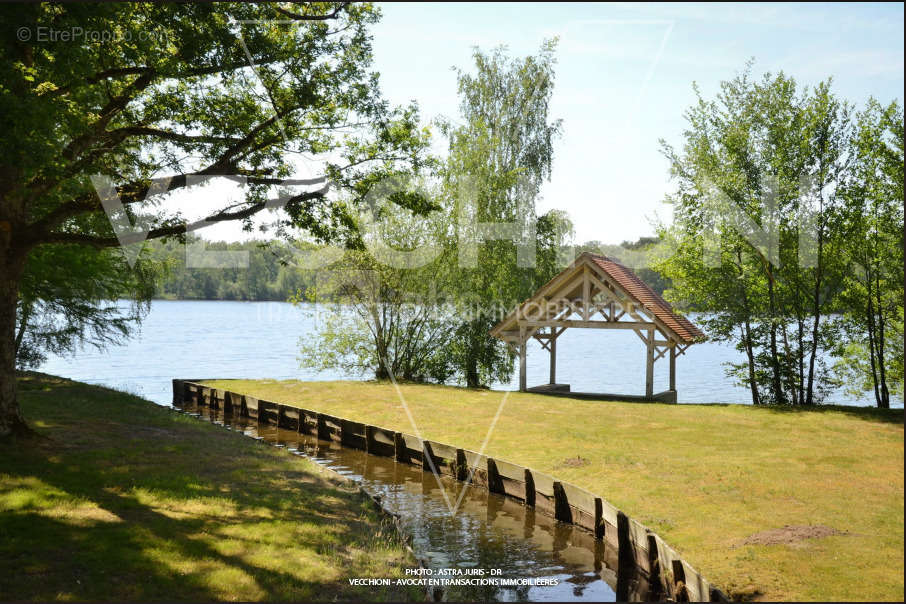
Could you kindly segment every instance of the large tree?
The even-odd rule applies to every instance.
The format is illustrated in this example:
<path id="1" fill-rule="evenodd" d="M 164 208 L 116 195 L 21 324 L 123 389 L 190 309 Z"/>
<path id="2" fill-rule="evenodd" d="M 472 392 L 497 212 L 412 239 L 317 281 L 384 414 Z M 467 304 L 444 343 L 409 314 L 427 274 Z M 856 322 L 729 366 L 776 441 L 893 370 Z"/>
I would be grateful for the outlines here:
<path id="1" fill-rule="evenodd" d="M 3 120 L 0 141 L 0 436 L 27 430 L 17 403 L 15 374 L 17 302 L 30 254 L 47 246 L 76 245 L 102 249 L 152 238 L 179 236 L 206 223 L 246 220 L 277 202 L 287 210 L 281 227 L 289 223 L 324 241 L 349 226 L 348 216 L 328 195 L 327 180 L 359 194 L 401 161 L 417 163 L 424 144 L 414 109 L 394 110 L 380 97 L 377 75 L 372 72 L 369 27 L 379 16 L 373 5 L 345 3 L 190 4 L 119 3 L 113 4 L 7 4 L 0 9 L 2 33 L 0 52 L 0 114 Z M 182 213 L 192 213 L 191 202 L 176 203 L 173 193 L 214 177 L 244 178 L 246 183 L 240 200 L 225 201 L 202 222 L 187 224 Z M 107 192 L 132 221 L 141 221 L 148 233 L 114 233 L 92 180 L 94 174 L 110 180 L 115 188 Z M 289 180 L 303 155 L 323 154 L 323 179 Z"/>

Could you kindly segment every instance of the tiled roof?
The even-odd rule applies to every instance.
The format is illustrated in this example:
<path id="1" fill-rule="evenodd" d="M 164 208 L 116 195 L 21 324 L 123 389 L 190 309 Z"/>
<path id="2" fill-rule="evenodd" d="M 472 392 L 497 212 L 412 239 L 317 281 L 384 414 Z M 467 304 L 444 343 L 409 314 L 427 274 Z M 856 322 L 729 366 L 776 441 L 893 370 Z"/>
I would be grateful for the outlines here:
<path id="1" fill-rule="evenodd" d="M 703 332 L 685 317 L 677 314 L 669 303 L 647 285 L 630 269 L 613 259 L 605 256 L 588 253 L 589 259 L 616 282 L 642 306 L 650 312 L 685 341 L 690 343 L 707 337 Z"/>

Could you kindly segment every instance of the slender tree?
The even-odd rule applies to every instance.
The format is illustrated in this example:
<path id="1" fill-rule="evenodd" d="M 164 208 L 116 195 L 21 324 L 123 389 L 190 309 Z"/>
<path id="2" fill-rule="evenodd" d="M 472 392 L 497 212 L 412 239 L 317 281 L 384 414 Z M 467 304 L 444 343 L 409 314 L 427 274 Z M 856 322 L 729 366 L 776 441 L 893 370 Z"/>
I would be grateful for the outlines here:
<path id="1" fill-rule="evenodd" d="M 461 123 L 444 122 L 443 129 L 449 140 L 449 155 L 444 172 L 449 202 L 458 220 L 456 244 L 459 248 L 458 260 L 469 256 L 464 247 L 475 246 L 474 266 L 465 265 L 459 269 L 457 293 L 463 319 L 456 329 L 456 336 L 450 350 L 467 386 L 475 387 L 496 379 L 506 380 L 512 372 L 512 355 L 500 341 L 491 337 L 487 332 L 502 316 L 502 312 L 528 296 L 538 283 L 550 278 L 552 267 L 537 266 L 538 225 L 535 207 L 543 181 L 550 177 L 554 141 L 561 131 L 561 122 L 549 118 L 549 105 L 554 85 L 555 41 L 547 41 L 537 55 L 516 59 L 508 57 L 502 47 L 485 54 L 475 49 L 475 73 L 458 72 Z M 508 223 L 516 226 L 508 231 L 507 240 L 480 241 L 477 224 Z M 559 215 L 550 215 L 544 222 L 553 234 L 570 230 Z M 536 256 L 519 261 L 518 246 L 536 247 Z"/>
<path id="2" fill-rule="evenodd" d="M 895 102 L 885 107 L 872 98 L 858 116 L 852 139 L 853 173 L 843 192 L 846 203 L 846 243 L 844 250 L 851 268 L 845 276 L 846 288 L 838 306 L 845 316 L 848 339 L 838 346 L 837 353 L 841 360 L 835 368 L 852 393 L 872 392 L 878 407 L 889 408 L 892 392 L 902 394 L 903 384 L 904 264 L 903 249 L 904 218 L 903 205 L 904 157 L 902 108 Z"/>

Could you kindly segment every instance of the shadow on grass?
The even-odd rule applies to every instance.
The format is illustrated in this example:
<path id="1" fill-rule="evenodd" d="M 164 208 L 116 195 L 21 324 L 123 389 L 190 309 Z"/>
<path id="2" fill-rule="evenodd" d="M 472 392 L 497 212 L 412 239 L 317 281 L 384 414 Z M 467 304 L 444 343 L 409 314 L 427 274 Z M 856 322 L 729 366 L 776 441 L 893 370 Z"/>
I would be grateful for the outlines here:
<path id="1" fill-rule="evenodd" d="M 843 405 L 783 406 L 772 405 L 761 407 L 775 413 L 782 414 L 821 413 L 841 413 L 855 418 L 877 422 L 904 425 L 904 408 L 884 409 L 873 407 L 860 407 Z"/>
<path id="2" fill-rule="evenodd" d="M 102 388 L 32 375 L 23 380 L 22 399 L 26 415 L 49 440 L 0 443 L 0 536 L 0 600 L 38 599 L 113 600 L 268 600 L 399 599 L 413 597 L 413 592 L 389 591 L 382 593 L 349 586 L 346 578 L 401 566 L 404 549 L 394 542 L 393 527 L 378 524 L 356 492 L 346 491 L 307 470 L 306 462 L 267 449 L 243 437 L 174 414 L 139 399 Z"/>
<path id="3" fill-rule="evenodd" d="M 781 414 L 822 413 L 840 413 L 868 421 L 904 425 L 904 408 L 883 409 L 875 407 L 852 406 L 835 404 L 802 406 L 796 405 L 762 405 L 758 406 L 734 403 L 679 403 L 680 407 L 740 408 L 764 410 Z M 647 405 L 676 407 L 676 404 L 658 401 L 626 399 L 614 394 L 581 393 L 531 392 L 526 394 L 563 399 L 570 399 L 604 403 L 613 402 Z"/>

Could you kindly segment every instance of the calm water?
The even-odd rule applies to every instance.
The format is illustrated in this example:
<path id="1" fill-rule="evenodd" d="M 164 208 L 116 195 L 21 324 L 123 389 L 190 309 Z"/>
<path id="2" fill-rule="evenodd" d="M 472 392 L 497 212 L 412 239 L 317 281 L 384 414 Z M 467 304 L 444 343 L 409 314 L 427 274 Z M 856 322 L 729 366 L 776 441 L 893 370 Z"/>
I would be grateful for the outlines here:
<path id="1" fill-rule="evenodd" d="M 623 594 L 621 600 L 637 601 L 648 598 L 648 581 L 631 569 L 618 578 L 618 552 L 607 542 L 595 540 L 590 532 L 552 519 L 517 501 L 423 471 L 419 468 L 305 435 L 206 407 L 189 404 L 183 410 L 201 418 L 303 455 L 359 483 L 371 494 L 378 495 L 384 508 L 400 516 L 403 531 L 412 537 L 412 548 L 429 569 L 482 569 L 487 574 L 493 569 L 500 571 L 499 578 L 522 580 L 543 578 L 557 585 L 493 586 L 448 586 L 443 600 L 490 601 L 615 601 L 617 592 Z M 456 502 L 463 488 L 462 501 L 455 514 L 451 514 L 448 502 Z"/>
<path id="2" fill-rule="evenodd" d="M 138 335 L 123 345 L 99 352 L 89 347 L 72 357 L 52 357 L 41 367 L 42 371 L 128 391 L 169 406 L 172 396 L 172 378 L 261 378 L 315 380 L 364 379 L 336 371 L 316 372 L 298 367 L 298 338 L 314 329 L 318 319 L 285 302 L 155 301 Z M 567 330 L 558 340 L 557 382 L 570 384 L 573 391 L 644 394 L 645 349 L 632 331 Z M 741 355 L 727 345 L 705 343 L 693 346 L 677 360 L 677 384 L 679 403 L 749 402 L 749 393 L 724 375 L 723 362 L 741 360 Z M 548 382 L 548 355 L 535 340 L 529 343 L 528 385 L 536 385 Z M 655 363 L 655 391 L 667 390 L 668 362 L 664 358 Z M 827 402 L 856 405 L 874 405 L 873 399 L 852 400 L 837 392 Z M 516 390 L 518 376 L 508 384 L 496 384 L 494 388 Z"/>

